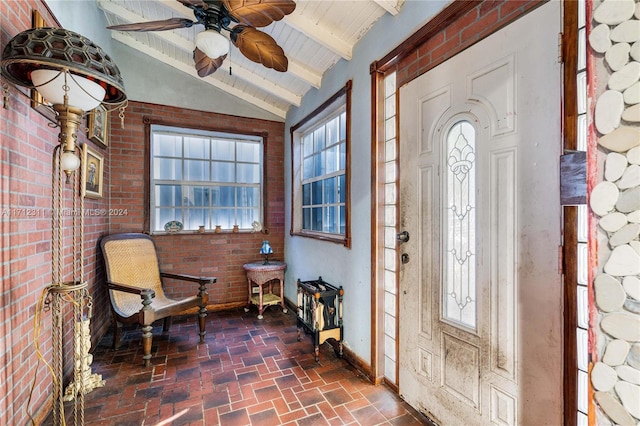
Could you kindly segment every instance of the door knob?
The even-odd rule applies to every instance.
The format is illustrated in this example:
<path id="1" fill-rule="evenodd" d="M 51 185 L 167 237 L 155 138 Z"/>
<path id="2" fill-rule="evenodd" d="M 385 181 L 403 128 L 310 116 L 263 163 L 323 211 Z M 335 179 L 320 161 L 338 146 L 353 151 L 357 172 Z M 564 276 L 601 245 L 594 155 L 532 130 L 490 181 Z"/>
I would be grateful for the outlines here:
<path id="1" fill-rule="evenodd" d="M 404 242 L 408 242 L 410 238 L 409 232 L 405 230 L 397 234 L 397 240 L 402 243 Z"/>

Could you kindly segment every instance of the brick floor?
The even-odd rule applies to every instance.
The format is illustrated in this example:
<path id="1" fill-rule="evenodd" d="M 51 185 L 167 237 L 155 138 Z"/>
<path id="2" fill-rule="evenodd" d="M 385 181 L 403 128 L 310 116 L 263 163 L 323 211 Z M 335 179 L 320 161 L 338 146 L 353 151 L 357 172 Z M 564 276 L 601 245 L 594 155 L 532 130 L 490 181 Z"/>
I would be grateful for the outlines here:
<path id="1" fill-rule="evenodd" d="M 204 345 L 199 343 L 195 318 L 176 318 L 169 332 L 162 334 L 161 322 L 154 328 L 151 367 L 143 367 L 139 328 L 125 328 L 120 350 L 111 350 L 111 334 L 106 335 L 94 350 L 93 373 L 101 374 L 107 385 L 85 395 L 85 425 L 115 426 L 162 425 L 180 426 L 185 425 L 301 425 L 416 425 L 429 424 L 427 420 L 384 385 L 374 386 L 360 373 L 342 359 L 338 358 L 329 343 L 322 344 L 319 363 L 315 363 L 311 338 L 303 333 L 304 338 L 298 342 L 295 315 L 273 308 L 265 310 L 263 320 L 257 320 L 255 310 L 246 313 L 241 309 L 209 313 L 206 326 L 207 333 Z M 73 405 L 69 402 L 65 406 L 67 424 L 73 425 Z M 52 424 L 49 418 L 44 425 Z"/>

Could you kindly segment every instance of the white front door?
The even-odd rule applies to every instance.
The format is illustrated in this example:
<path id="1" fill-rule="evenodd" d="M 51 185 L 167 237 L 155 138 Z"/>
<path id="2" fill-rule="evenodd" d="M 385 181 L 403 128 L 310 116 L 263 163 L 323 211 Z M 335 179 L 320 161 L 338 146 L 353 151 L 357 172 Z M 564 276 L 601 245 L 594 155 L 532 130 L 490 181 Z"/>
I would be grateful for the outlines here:
<path id="1" fill-rule="evenodd" d="M 557 60 L 562 4 L 553 0 L 420 77 L 400 89 L 400 230 L 409 232 L 409 240 L 397 246 L 403 257 L 400 269 L 399 393 L 410 403 L 442 425 L 498 424 L 503 425 L 558 425 L 562 423 L 562 288 L 558 256 L 561 239 L 558 165 L 561 152 L 561 67 Z"/>

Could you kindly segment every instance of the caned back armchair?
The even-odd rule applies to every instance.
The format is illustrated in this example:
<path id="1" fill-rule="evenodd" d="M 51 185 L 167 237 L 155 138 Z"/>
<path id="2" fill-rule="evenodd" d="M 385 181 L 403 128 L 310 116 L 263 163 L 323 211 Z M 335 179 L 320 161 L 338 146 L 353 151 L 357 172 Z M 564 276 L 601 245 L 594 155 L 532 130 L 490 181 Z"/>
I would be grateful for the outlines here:
<path id="1" fill-rule="evenodd" d="M 145 366 L 150 366 L 152 339 L 152 324 L 157 320 L 164 319 L 163 332 L 169 331 L 172 316 L 188 314 L 195 311 L 198 316 L 200 343 L 204 342 L 206 310 L 208 300 L 207 285 L 217 282 L 215 277 L 199 277 L 188 275 L 161 272 L 154 242 L 150 236 L 142 233 L 126 233 L 107 236 L 101 239 L 101 249 L 105 261 L 106 281 L 110 298 L 114 333 L 113 346 L 115 350 L 120 344 L 120 330 L 122 324 L 139 323 L 142 327 L 143 361 Z M 168 278 L 191 282 L 198 286 L 197 294 L 180 300 L 172 299 L 166 296 L 162 278 Z"/>

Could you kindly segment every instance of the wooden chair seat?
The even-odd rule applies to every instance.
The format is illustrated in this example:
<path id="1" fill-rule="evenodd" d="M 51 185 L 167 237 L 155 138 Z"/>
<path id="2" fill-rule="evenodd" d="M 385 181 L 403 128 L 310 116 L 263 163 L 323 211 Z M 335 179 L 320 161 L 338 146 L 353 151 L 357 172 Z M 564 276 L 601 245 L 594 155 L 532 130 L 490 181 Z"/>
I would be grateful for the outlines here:
<path id="1" fill-rule="evenodd" d="M 109 293 L 114 329 L 114 349 L 119 346 L 121 324 L 139 323 L 142 327 L 143 359 L 145 367 L 150 365 L 152 336 L 152 325 L 156 320 L 164 319 L 164 332 L 169 330 L 171 317 L 195 311 L 198 316 L 200 343 L 204 342 L 205 330 L 206 306 L 208 302 L 207 284 L 216 283 L 215 277 L 198 277 L 189 275 L 160 272 L 159 263 L 154 242 L 149 235 L 138 233 L 126 233 L 107 236 L 101 239 L 102 253 L 105 261 L 106 283 Z M 199 287 L 197 293 L 193 296 L 177 300 L 167 297 L 164 290 L 163 277 L 190 282 Z"/>

